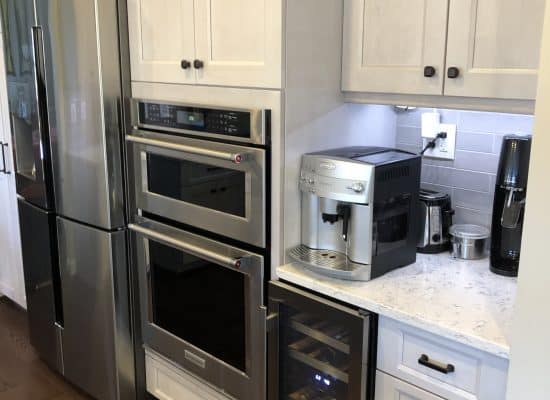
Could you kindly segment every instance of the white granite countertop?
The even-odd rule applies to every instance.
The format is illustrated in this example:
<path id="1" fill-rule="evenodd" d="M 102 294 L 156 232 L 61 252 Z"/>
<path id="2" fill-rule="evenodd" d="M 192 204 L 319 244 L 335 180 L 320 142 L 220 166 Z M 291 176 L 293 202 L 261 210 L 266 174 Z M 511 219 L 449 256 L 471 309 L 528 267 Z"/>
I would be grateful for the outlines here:
<path id="1" fill-rule="evenodd" d="M 509 358 L 509 336 L 516 293 L 517 279 L 497 276 L 489 271 L 488 259 L 477 261 L 454 260 L 447 252 L 441 255 L 419 255 L 415 264 L 395 270 L 383 276 L 368 282 L 352 282 L 326 277 L 309 271 L 298 264 L 292 263 L 277 268 L 279 278 L 345 302 L 455 341 L 504 358 Z"/>

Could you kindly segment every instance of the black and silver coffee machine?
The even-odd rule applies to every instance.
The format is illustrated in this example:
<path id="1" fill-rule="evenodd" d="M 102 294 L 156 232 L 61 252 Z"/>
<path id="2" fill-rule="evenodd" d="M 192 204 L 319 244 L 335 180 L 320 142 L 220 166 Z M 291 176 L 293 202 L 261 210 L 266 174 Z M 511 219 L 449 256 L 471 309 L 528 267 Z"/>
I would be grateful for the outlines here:
<path id="1" fill-rule="evenodd" d="M 491 271 L 498 274 L 508 276 L 517 276 L 518 272 L 525 206 L 531 146 L 531 136 L 505 136 L 503 141 L 495 189 L 492 223 L 491 258 Z"/>
<path id="2" fill-rule="evenodd" d="M 293 259 L 318 272 L 342 279 L 355 280 L 370 280 L 395 268 L 415 262 L 417 234 L 421 159 L 417 155 L 394 149 L 375 147 L 349 147 L 303 155 L 299 183 L 302 196 L 301 205 L 301 245 L 290 250 L 289 254 Z"/>

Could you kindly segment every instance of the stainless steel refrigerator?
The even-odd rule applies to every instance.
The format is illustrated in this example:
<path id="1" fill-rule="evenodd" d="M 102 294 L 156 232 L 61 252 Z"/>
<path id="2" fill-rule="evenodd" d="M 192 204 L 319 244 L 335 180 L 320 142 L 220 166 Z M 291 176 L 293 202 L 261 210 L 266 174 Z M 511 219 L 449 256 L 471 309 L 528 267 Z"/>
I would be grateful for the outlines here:
<path id="1" fill-rule="evenodd" d="M 5 36 L 6 66 L 18 196 L 31 341 L 43 359 L 71 382 L 96 398 L 102 400 L 135 398 L 133 354 L 130 320 L 122 138 L 124 125 L 122 106 L 123 80 L 120 75 L 125 63 L 119 47 L 119 3 L 115 0 L 0 0 Z"/>

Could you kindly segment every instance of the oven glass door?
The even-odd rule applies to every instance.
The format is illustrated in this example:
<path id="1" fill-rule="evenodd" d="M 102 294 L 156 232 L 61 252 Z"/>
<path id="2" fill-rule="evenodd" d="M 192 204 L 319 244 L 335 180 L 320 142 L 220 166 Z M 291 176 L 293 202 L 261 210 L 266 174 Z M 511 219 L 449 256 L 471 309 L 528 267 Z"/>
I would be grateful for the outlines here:
<path id="1" fill-rule="evenodd" d="M 266 240 L 265 233 L 265 150 L 188 138 L 175 137 L 149 132 L 139 131 L 128 138 L 133 157 L 136 205 L 139 209 L 225 236 L 261 247 L 265 247 Z"/>
<path id="2" fill-rule="evenodd" d="M 150 304 L 150 319 L 151 323 L 179 338 L 201 349 L 217 358 L 242 371 L 246 371 L 246 337 L 245 308 L 246 304 L 245 287 L 245 275 L 235 270 L 220 267 L 215 263 L 153 240 L 148 240 L 146 249 L 149 253 Z"/>
<path id="3" fill-rule="evenodd" d="M 151 221 L 142 219 L 138 224 L 129 225 L 135 236 L 142 316 L 143 343 L 211 383 L 238 398 L 255 400 L 265 388 L 265 309 L 262 305 L 263 299 L 263 261 L 261 257 L 211 240 Z"/>

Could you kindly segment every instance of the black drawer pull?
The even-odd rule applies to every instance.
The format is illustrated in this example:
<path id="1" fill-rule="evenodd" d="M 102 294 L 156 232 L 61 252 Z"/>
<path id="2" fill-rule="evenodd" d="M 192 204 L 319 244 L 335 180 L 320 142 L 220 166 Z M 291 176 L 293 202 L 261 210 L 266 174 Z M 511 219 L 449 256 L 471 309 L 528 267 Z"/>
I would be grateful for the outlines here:
<path id="1" fill-rule="evenodd" d="M 441 363 L 434 361 L 430 360 L 430 359 L 427 355 L 423 354 L 422 354 L 420 358 L 418 359 L 418 363 L 428 368 L 435 370 L 444 374 L 447 374 L 455 372 L 455 368 L 454 365 L 450 364 L 445 365 Z"/>

